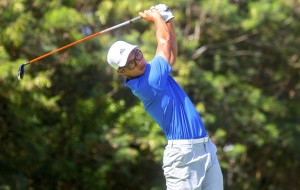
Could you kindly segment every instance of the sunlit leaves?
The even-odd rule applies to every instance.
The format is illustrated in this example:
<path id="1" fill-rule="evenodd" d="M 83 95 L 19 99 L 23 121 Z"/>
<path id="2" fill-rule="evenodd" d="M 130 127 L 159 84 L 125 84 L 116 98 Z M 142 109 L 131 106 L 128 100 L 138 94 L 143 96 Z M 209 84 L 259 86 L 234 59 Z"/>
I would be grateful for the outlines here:
<path id="1" fill-rule="evenodd" d="M 82 23 L 82 17 L 75 9 L 64 7 L 59 7 L 59 8 L 49 11 L 45 16 L 46 26 L 51 29 L 52 28 L 63 29 L 68 28 L 72 28 L 78 26 L 78 24 Z"/>
<path id="2" fill-rule="evenodd" d="M 5 28 L 2 34 L 2 39 L 4 43 L 7 43 L 12 42 L 14 46 L 20 46 L 23 42 L 24 44 L 24 40 L 26 40 L 24 34 L 28 28 L 29 23 L 32 22 L 32 16 L 28 13 L 26 14 L 21 14 L 20 17 L 17 18 L 15 22 L 11 23 L 10 25 Z"/>
<path id="3" fill-rule="evenodd" d="M 113 2 L 111 1 L 104 1 L 104 2 L 100 4 L 97 12 L 96 13 L 96 14 L 98 17 L 101 24 L 104 25 L 107 23 L 107 19 L 109 18 L 109 14 L 113 6 Z"/>
<path id="4" fill-rule="evenodd" d="M 241 155 L 245 153 L 246 149 L 246 146 L 242 144 L 238 143 L 239 144 L 233 144 L 235 145 L 232 144 L 226 145 L 224 148 L 225 153 L 231 158 L 235 160 L 236 159 L 238 159 Z"/>
<path id="5" fill-rule="evenodd" d="M 250 14 L 248 19 L 245 19 L 242 23 L 242 25 L 246 30 L 251 29 L 257 27 L 265 22 L 270 21 L 281 22 L 285 19 L 287 18 L 286 12 L 285 11 L 285 7 L 283 3 L 283 1 L 278 0 L 274 1 L 270 1 L 266 0 L 262 2 L 256 2 L 256 1 L 249 3 Z"/>

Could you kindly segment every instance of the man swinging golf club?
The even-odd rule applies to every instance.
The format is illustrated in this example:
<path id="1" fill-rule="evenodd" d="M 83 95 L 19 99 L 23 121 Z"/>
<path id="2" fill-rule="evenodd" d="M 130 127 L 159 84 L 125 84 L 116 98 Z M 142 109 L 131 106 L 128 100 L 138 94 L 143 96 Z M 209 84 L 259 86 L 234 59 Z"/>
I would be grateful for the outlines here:
<path id="1" fill-rule="evenodd" d="M 198 189 L 205 190 L 223 190 L 223 177 L 216 153 L 217 151 L 216 147 L 210 140 L 200 117 L 189 97 L 171 76 L 170 73 L 175 62 L 177 54 L 177 45 L 174 27 L 174 18 L 167 6 L 163 4 L 159 4 L 150 9 L 139 13 L 142 18 L 154 24 L 156 29 L 155 32 L 157 43 L 156 56 L 148 63 L 144 58 L 142 52 L 135 46 L 123 41 L 118 41 L 113 44 L 108 51 L 107 60 L 110 65 L 120 74 L 126 77 L 125 85 L 131 89 L 132 93 L 141 100 L 146 110 L 162 129 L 168 142 L 164 152 L 163 165 L 164 174 L 166 179 L 166 185 L 168 190 Z"/>

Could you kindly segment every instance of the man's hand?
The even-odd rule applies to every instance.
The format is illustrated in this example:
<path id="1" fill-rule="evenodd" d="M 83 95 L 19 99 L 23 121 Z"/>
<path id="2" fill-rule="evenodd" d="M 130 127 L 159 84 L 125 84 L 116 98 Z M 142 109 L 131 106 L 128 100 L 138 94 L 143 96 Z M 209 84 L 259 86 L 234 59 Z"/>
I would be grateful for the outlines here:
<path id="1" fill-rule="evenodd" d="M 156 54 L 164 58 L 169 64 L 172 67 L 175 63 L 178 49 L 177 46 L 176 36 L 174 26 L 174 17 L 171 12 L 166 5 L 162 4 L 160 4 L 153 7 L 148 10 L 141 12 L 138 14 L 146 20 L 151 22 L 155 24 L 155 32 L 157 41 L 157 45 Z"/>
<path id="2" fill-rule="evenodd" d="M 151 10 L 146 10 L 142 12 L 139 13 L 139 15 L 143 17 L 145 19 L 151 22 L 155 23 L 155 21 L 160 20 L 161 20 L 162 23 L 164 21 L 161 16 L 159 12 L 160 11 L 158 11 L 155 9 L 149 9 Z"/>
<path id="3" fill-rule="evenodd" d="M 173 14 L 172 13 L 168 7 L 169 6 L 167 6 L 164 4 L 158 4 L 158 5 L 151 7 L 150 10 L 156 9 L 154 10 L 160 11 L 158 12 L 162 15 L 161 16 L 165 22 L 168 22 L 170 19 L 174 18 Z"/>

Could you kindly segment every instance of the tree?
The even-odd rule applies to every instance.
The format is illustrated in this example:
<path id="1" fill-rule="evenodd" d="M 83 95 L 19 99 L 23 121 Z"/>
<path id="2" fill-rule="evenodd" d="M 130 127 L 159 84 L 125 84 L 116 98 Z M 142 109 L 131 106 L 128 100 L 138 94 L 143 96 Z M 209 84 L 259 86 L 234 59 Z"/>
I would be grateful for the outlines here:
<path id="1" fill-rule="evenodd" d="M 160 129 L 146 113 L 142 105 L 123 84 L 123 79 L 106 65 L 106 52 L 113 42 L 121 39 L 139 45 L 145 57 L 150 60 L 155 52 L 154 27 L 143 20 L 77 45 L 39 61 L 26 68 L 26 75 L 22 81 L 17 81 L 16 72 L 20 64 L 93 33 L 97 32 L 137 16 L 139 12 L 161 2 L 135 1 L 93 1 L 58 0 L 46 1 L 34 0 L 0 1 L 0 82 L 1 86 L 0 91 L 0 189 L 165 189 L 165 184 L 161 163 L 165 143 L 165 139 Z M 179 45 L 179 55 L 172 74 L 191 97 L 203 119 L 211 137 L 218 147 L 220 160 L 223 171 L 226 189 L 297 189 L 300 184 L 296 177 L 300 167 L 298 148 L 300 132 L 299 111 L 299 38 L 299 2 L 290 0 L 259 1 L 229 0 L 202 1 L 190 0 L 188 1 L 170 1 L 166 2 L 175 15 Z"/>

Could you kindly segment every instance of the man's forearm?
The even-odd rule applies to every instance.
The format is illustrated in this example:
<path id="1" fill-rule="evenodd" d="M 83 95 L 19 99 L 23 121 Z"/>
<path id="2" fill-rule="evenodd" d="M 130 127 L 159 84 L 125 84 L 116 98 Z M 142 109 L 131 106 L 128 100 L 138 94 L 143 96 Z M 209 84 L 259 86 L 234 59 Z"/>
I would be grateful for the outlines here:
<path id="1" fill-rule="evenodd" d="M 172 54 L 171 50 L 172 40 L 171 42 L 172 35 L 170 30 L 167 24 L 159 15 L 159 18 L 156 19 L 154 23 L 155 23 L 155 27 L 156 29 L 155 33 L 157 41 L 157 47 L 156 54 L 159 55 L 160 55 L 166 59 L 171 65 L 172 67 L 171 60 Z"/>
<path id="2" fill-rule="evenodd" d="M 155 24 L 155 29 L 156 29 L 155 33 L 157 41 L 157 45 L 156 54 L 162 56 L 172 67 L 175 62 L 177 54 L 177 44 L 175 32 L 174 27 L 174 23 L 173 19 L 171 19 L 166 23 L 163 19 L 160 13 L 155 9 L 150 9 L 152 10 L 145 10 L 144 12 L 140 12 L 139 15 L 143 17 L 145 19 Z"/>
<path id="3" fill-rule="evenodd" d="M 168 27 L 170 34 L 170 40 L 171 44 L 170 45 L 171 51 L 170 64 L 173 65 L 175 64 L 178 51 L 178 46 L 176 37 L 175 28 L 174 20 L 173 18 L 171 19 L 166 23 Z"/>

